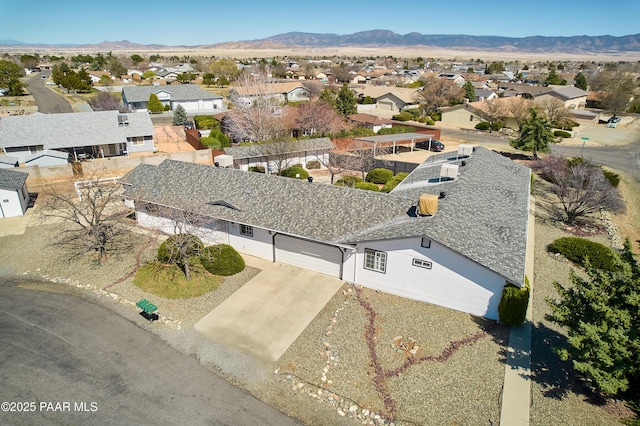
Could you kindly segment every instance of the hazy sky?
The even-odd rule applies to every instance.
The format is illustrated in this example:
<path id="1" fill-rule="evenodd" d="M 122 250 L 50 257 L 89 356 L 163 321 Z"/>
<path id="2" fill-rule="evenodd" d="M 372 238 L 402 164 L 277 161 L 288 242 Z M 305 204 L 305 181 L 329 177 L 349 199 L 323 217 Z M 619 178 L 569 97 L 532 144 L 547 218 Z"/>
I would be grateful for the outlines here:
<path id="1" fill-rule="evenodd" d="M 0 40 L 15 40 L 27 43 L 84 44 L 125 40 L 145 44 L 186 45 L 211 44 L 229 41 L 253 40 L 293 31 L 346 34 L 375 29 L 391 30 L 397 33 L 492 35 L 517 37 L 534 36 L 610 35 L 619 36 L 640 33 L 640 0 L 620 0 L 609 4 L 603 1 L 539 0 L 518 3 L 512 0 L 473 1 L 469 0 L 435 1 L 327 0 L 323 1 L 257 0 L 178 1 L 174 0 L 126 1 L 82 1 L 0 0 Z"/>

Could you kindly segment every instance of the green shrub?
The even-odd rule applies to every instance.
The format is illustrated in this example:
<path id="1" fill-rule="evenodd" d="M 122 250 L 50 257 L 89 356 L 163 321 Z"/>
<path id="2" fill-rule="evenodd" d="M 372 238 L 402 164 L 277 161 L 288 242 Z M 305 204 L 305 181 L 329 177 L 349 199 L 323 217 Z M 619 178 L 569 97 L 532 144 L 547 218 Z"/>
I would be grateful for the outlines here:
<path id="1" fill-rule="evenodd" d="M 492 131 L 497 131 L 501 130 L 504 126 L 504 123 L 501 121 L 497 121 L 493 123 L 492 123 L 490 127 Z"/>
<path id="2" fill-rule="evenodd" d="M 432 118 L 425 116 L 421 117 L 417 120 L 417 121 L 424 124 L 430 125 L 434 125 L 435 123 L 435 122 Z"/>
<path id="3" fill-rule="evenodd" d="M 166 105 L 164 105 L 164 111 L 169 111 L 171 110 L 171 106 L 168 104 Z"/>
<path id="4" fill-rule="evenodd" d="M 411 114 L 412 114 L 414 120 L 417 120 L 422 114 L 421 115 L 421 110 L 418 108 L 410 108 L 405 110 L 402 112 L 407 112 Z"/>
<path id="5" fill-rule="evenodd" d="M 198 115 L 194 117 L 194 122 L 197 129 L 212 130 L 220 130 L 220 122 L 212 116 L 204 115 Z"/>
<path id="6" fill-rule="evenodd" d="M 286 168 L 285 169 L 281 171 L 280 175 L 286 177 L 293 178 L 297 178 L 299 174 L 299 179 L 307 179 L 309 176 L 308 172 L 304 169 L 301 167 L 297 167 L 294 166 Z"/>
<path id="7" fill-rule="evenodd" d="M 159 261 L 166 263 L 176 263 L 176 261 L 180 259 L 180 254 L 181 248 L 187 247 L 185 253 L 189 258 L 200 253 L 204 247 L 204 245 L 200 239 L 195 235 L 184 233 L 173 235 L 163 242 L 158 249 L 157 257 Z M 191 259 L 188 260 L 191 264 Z"/>
<path id="8" fill-rule="evenodd" d="M 379 184 L 385 184 L 393 178 L 393 172 L 390 170 L 382 168 L 374 168 L 368 172 L 366 178 L 366 182 L 369 182 Z"/>
<path id="9" fill-rule="evenodd" d="M 608 181 L 609 181 L 612 186 L 617 188 L 620 182 L 620 176 L 617 174 L 606 170 L 602 170 L 603 174 Z"/>
<path id="10" fill-rule="evenodd" d="M 219 244 L 205 248 L 200 260 L 204 268 L 213 275 L 224 276 L 228 276 L 236 274 L 245 269 L 245 262 L 241 255 L 230 245 L 223 244 Z"/>
<path id="11" fill-rule="evenodd" d="M 365 182 L 358 182 L 353 186 L 357 189 L 368 190 L 376 192 L 380 192 L 380 188 L 375 183 Z"/>
<path id="12" fill-rule="evenodd" d="M 312 160 L 312 161 L 307 162 L 307 169 L 312 170 L 321 168 L 321 164 L 320 161 L 316 160 Z"/>
<path id="13" fill-rule="evenodd" d="M 394 126 L 392 127 L 382 128 L 378 131 L 378 135 L 394 134 L 405 133 L 411 133 L 415 131 L 416 130 L 412 127 L 408 126 Z"/>
<path id="14" fill-rule="evenodd" d="M 248 170 L 252 172 L 255 172 L 264 174 L 266 171 L 265 172 L 265 167 L 261 166 L 250 166 Z"/>
<path id="15" fill-rule="evenodd" d="M 400 113 L 392 116 L 392 119 L 398 121 L 408 121 L 413 120 L 416 118 L 410 112 L 404 111 Z"/>
<path id="16" fill-rule="evenodd" d="M 568 138 L 572 137 L 570 133 L 563 130 L 555 130 L 553 133 L 556 137 Z"/>
<path id="17" fill-rule="evenodd" d="M 441 121 L 441 113 L 437 112 L 433 112 L 429 115 L 431 115 L 431 119 L 434 121 Z"/>
<path id="18" fill-rule="evenodd" d="M 484 131 L 489 130 L 491 125 L 487 122 L 481 122 L 477 124 L 476 123 L 475 129 Z"/>
<path id="19" fill-rule="evenodd" d="M 356 176 L 344 176 L 335 183 L 335 186 L 343 186 L 354 187 L 356 183 L 362 182 L 362 179 Z"/>
<path id="20" fill-rule="evenodd" d="M 521 325 L 526 320 L 526 313 L 529 301 L 530 289 L 528 278 L 525 275 L 525 284 L 523 288 L 518 287 L 512 284 L 508 283 L 504 286 L 501 299 L 498 307 L 499 319 L 500 322 L 506 325 L 514 326 Z"/>
<path id="21" fill-rule="evenodd" d="M 392 178 L 392 179 L 387 182 L 381 190 L 381 192 L 389 193 L 390 192 L 403 180 L 408 176 L 408 173 L 402 172 L 397 174 Z"/>
<path id="22" fill-rule="evenodd" d="M 548 250 L 553 253 L 559 253 L 563 255 L 568 259 L 580 266 L 584 266 L 587 259 L 591 265 L 597 269 L 603 269 L 609 271 L 615 271 L 619 270 L 616 253 L 605 245 L 585 239 L 576 237 L 564 237 L 556 240 L 548 246 Z"/>

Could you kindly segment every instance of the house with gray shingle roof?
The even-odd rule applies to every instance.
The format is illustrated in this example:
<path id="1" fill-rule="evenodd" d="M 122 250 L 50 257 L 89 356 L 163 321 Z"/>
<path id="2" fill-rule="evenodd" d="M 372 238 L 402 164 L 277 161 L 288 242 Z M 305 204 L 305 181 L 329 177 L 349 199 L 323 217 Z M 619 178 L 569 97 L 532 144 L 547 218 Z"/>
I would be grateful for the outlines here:
<path id="1" fill-rule="evenodd" d="M 294 164 L 301 164 L 305 169 L 310 161 L 319 161 L 323 164 L 327 164 L 329 152 L 336 147 L 329 138 L 317 138 L 311 139 L 280 142 L 273 142 L 224 148 L 225 154 L 232 156 L 234 168 L 248 171 L 250 167 L 261 167 L 270 172 L 277 172 Z"/>
<path id="2" fill-rule="evenodd" d="M 20 163 L 24 163 L 29 156 L 45 150 L 54 150 L 69 154 L 74 159 L 85 157 L 105 157 L 122 155 L 130 153 L 147 152 L 151 153 L 155 151 L 154 139 L 155 131 L 148 113 L 121 113 L 117 111 L 86 112 L 53 114 L 39 114 L 1 117 L 0 122 L 0 147 L 5 153 L 19 158 Z"/>
<path id="3" fill-rule="evenodd" d="M 18 167 L 19 165 L 19 159 L 16 157 L 9 156 L 5 155 L 0 155 L 0 168 L 11 168 Z"/>
<path id="4" fill-rule="evenodd" d="M 135 204 L 137 221 L 140 226 L 173 232 L 172 219 L 162 208 L 193 212 L 204 221 L 198 225 L 198 234 L 208 244 L 221 243 L 230 244 L 242 253 L 313 270 L 370 288 L 467 312 L 474 315 L 498 319 L 497 309 L 505 283 L 524 286 L 529 202 L 530 169 L 482 147 L 463 146 L 459 153 L 443 153 L 432 157 L 419 166 L 389 194 L 340 187 L 269 175 L 167 160 L 157 166 L 141 165 L 122 178 L 125 199 Z M 419 206 L 419 199 L 425 195 L 437 207 L 425 213 Z"/>
<path id="5" fill-rule="evenodd" d="M 123 87 L 122 94 L 123 104 L 127 107 L 129 111 L 147 111 L 149 98 L 152 94 L 156 94 L 163 105 L 169 106 L 172 111 L 179 105 L 183 106 L 187 113 L 219 113 L 226 109 L 223 103 L 222 96 L 215 94 L 206 91 L 196 84 L 181 84 L 177 85 L 155 86 L 157 85 Z"/>
<path id="6" fill-rule="evenodd" d="M 28 173 L 10 169 L 6 169 L 0 168 L 0 218 L 23 216 L 28 206 L 30 199 L 26 183 Z"/>

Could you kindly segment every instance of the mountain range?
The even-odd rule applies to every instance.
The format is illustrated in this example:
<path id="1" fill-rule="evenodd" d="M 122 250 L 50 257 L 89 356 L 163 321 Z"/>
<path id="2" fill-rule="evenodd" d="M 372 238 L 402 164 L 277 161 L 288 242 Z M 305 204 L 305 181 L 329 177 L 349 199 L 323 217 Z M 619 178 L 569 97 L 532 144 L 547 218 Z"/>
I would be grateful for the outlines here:
<path id="1" fill-rule="evenodd" d="M 0 40 L 0 47 L 44 48 L 65 47 L 72 47 L 80 49 L 109 50 L 159 50 L 167 48 L 197 48 L 204 49 L 229 48 L 248 49 L 281 48 L 320 48 L 343 47 L 404 47 L 419 46 L 455 50 L 474 50 L 545 53 L 594 54 L 608 54 L 640 52 L 640 34 L 621 36 L 604 35 L 600 36 L 570 36 L 566 37 L 550 36 L 513 37 L 462 35 L 431 35 L 414 32 L 402 35 L 388 30 L 372 30 L 343 35 L 327 33 L 321 34 L 317 33 L 291 32 L 277 35 L 263 39 L 194 46 L 168 46 L 157 44 L 144 45 L 125 40 L 113 42 L 106 41 L 98 44 L 86 45 L 64 45 L 28 44 L 13 40 Z"/>

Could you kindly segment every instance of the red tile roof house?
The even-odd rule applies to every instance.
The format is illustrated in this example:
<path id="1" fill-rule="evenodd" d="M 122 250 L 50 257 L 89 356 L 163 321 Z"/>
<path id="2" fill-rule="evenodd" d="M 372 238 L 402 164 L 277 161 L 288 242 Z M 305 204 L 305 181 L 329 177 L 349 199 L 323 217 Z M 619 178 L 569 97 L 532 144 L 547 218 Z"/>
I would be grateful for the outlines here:
<path id="1" fill-rule="evenodd" d="M 134 203 L 139 226 L 164 230 L 170 234 L 174 228 L 171 219 L 164 216 L 159 206 L 192 212 L 207 220 L 195 231 L 208 244 L 221 243 L 230 244 L 242 253 L 315 271 L 337 277 L 345 281 L 408 298 L 435 304 L 493 319 L 498 319 L 498 306 L 504 286 L 509 283 L 522 287 L 524 283 L 528 225 L 530 173 L 528 168 L 482 147 L 463 146 L 458 154 L 446 153 L 437 154 L 419 166 L 390 193 L 379 193 L 233 169 L 167 160 L 157 166 L 141 164 L 122 178 L 125 202 Z M 437 201 L 437 211 L 425 212 L 417 208 L 418 201 L 423 194 Z"/>

